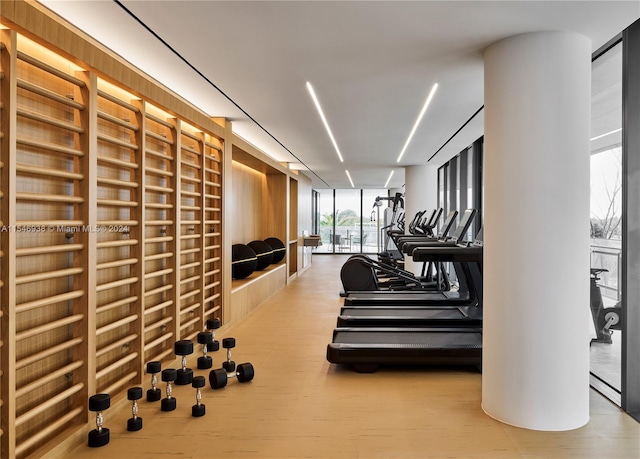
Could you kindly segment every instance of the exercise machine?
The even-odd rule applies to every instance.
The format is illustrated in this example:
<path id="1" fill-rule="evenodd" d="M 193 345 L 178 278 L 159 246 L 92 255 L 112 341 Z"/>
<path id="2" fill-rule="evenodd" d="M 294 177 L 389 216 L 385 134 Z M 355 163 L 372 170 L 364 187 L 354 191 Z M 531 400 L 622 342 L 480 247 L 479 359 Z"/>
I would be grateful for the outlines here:
<path id="1" fill-rule="evenodd" d="M 337 327 L 380 327 L 463 326 L 482 327 L 482 264 L 478 262 L 469 262 L 464 264 L 467 281 L 472 291 L 477 292 L 478 302 L 472 305 L 464 306 L 447 305 L 445 301 L 440 304 L 406 305 L 401 304 L 392 306 L 384 305 L 346 305 L 342 307 L 337 323 Z M 426 250 L 417 255 L 423 259 L 440 257 L 439 252 Z M 481 239 L 476 239 L 469 247 L 482 249 L 483 243 Z M 477 258 L 475 251 L 471 258 Z M 453 248 L 456 254 L 458 248 Z M 460 246 L 463 250 L 467 246 Z"/>
<path id="2" fill-rule="evenodd" d="M 384 263 L 377 262 L 364 255 L 357 255 L 349 258 L 342 267 L 340 274 L 344 292 L 382 290 L 382 287 L 387 287 L 392 290 L 427 290 L 446 291 L 450 290 L 450 284 L 448 276 L 441 263 L 435 263 L 431 262 L 423 264 L 422 274 L 419 278 L 412 273 Z M 449 222 L 438 240 L 431 238 L 425 239 L 419 238 L 420 244 L 425 245 L 442 247 L 447 246 L 455 246 L 467 232 L 476 214 L 475 210 L 471 209 L 465 211 L 455 232 L 451 237 L 447 236 L 457 212 L 453 210 L 447 220 Z M 383 285 L 378 274 L 383 274 L 387 276 Z M 411 244 L 412 249 L 418 246 L 418 241 Z"/>
<path id="3" fill-rule="evenodd" d="M 592 318 L 596 333 L 596 338 L 592 339 L 590 343 L 599 343 L 612 344 L 612 338 L 613 330 L 621 330 L 622 322 L 622 309 L 619 301 L 614 307 L 605 308 L 601 292 L 597 283 L 600 279 L 600 274 L 609 270 L 598 268 L 591 268 L 590 277 L 590 306 Z"/>
<path id="4" fill-rule="evenodd" d="M 330 363 L 351 365 L 357 372 L 373 372 L 381 365 L 471 365 L 480 366 L 482 361 L 482 329 L 471 327 L 433 327 L 419 328 L 367 327 L 339 327 L 334 330 L 332 343 L 327 346 L 327 359 Z M 418 249 L 420 253 L 414 253 L 414 259 L 421 261 L 443 261 L 464 264 L 474 263 L 481 267 L 482 261 L 482 247 L 443 247 Z"/>

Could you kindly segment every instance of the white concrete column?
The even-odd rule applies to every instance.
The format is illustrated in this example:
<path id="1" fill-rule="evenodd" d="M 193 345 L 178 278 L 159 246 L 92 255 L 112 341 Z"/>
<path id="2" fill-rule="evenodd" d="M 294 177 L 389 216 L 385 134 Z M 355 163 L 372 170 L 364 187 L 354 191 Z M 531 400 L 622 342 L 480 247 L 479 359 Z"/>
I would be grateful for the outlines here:
<path id="1" fill-rule="evenodd" d="M 408 233 L 408 225 L 418 211 L 426 209 L 429 213 L 437 207 L 437 167 L 430 165 L 416 165 L 405 167 L 405 218 L 406 226 L 405 232 Z M 411 257 L 405 257 L 405 269 L 419 275 L 422 268 L 422 263 L 416 263 L 412 261 Z"/>
<path id="2" fill-rule="evenodd" d="M 484 297 L 484 326 L 482 407 L 487 414 L 505 423 L 534 430 L 567 430 L 581 427 L 589 421 L 589 191 L 590 181 L 589 158 L 591 63 L 591 44 L 588 38 L 574 33 L 542 32 L 512 37 L 491 45 L 485 52 L 485 120 Z"/>

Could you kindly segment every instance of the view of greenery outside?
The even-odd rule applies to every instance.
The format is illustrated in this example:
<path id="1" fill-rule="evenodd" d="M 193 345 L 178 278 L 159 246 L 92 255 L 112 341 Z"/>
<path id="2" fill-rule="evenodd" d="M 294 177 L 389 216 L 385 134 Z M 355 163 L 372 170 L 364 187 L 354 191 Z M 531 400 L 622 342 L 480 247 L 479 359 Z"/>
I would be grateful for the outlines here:
<path id="1" fill-rule="evenodd" d="M 381 250 L 379 239 L 381 227 L 384 226 L 383 216 L 385 206 L 371 210 L 376 196 L 387 196 L 387 190 L 363 190 L 362 203 L 361 203 L 360 190 L 335 190 L 335 213 L 334 215 L 333 190 L 317 190 L 319 197 L 318 211 L 315 217 L 318 222 L 318 230 L 323 245 L 313 250 L 317 253 L 360 253 L 376 253 Z M 359 208 L 363 209 L 364 214 L 361 219 Z"/>
<path id="2" fill-rule="evenodd" d="M 590 221 L 591 229 L 591 266 L 595 268 L 603 268 L 609 270 L 601 275 L 600 285 L 603 296 L 608 297 L 616 301 L 620 299 L 619 282 L 622 243 L 621 238 L 622 223 L 621 180 L 622 173 L 621 154 L 621 146 L 591 156 L 591 217 Z"/>

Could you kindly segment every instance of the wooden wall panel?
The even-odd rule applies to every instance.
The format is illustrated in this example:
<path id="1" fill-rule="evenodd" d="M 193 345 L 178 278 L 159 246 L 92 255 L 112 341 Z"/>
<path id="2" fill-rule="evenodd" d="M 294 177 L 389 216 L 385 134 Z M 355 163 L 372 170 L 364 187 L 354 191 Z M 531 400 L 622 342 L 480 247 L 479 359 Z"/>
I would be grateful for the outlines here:
<path id="1" fill-rule="evenodd" d="M 88 397 L 99 392 L 110 393 L 114 405 L 124 400 L 128 386 L 147 385 L 146 361 L 174 362 L 173 345 L 177 339 L 195 339 L 209 318 L 220 318 L 225 325 L 241 319 L 287 282 L 287 266 L 276 265 L 233 287 L 230 280 L 230 245 L 275 236 L 287 243 L 291 214 L 288 210 L 289 174 L 285 168 L 233 134 L 228 120 L 214 121 L 77 31 L 47 16 L 37 3 L 14 1 L 0 20 L 0 131 L 0 226 L 11 229 L 0 234 L 0 458 L 41 457 L 54 449 L 58 455 L 86 439 L 86 431 L 92 429 L 96 417 L 88 411 Z"/>
<path id="2" fill-rule="evenodd" d="M 266 187 L 266 175 L 233 160 L 233 183 L 231 193 L 232 205 L 228 211 L 232 220 L 231 244 L 246 244 L 256 239 L 263 239 L 269 236 L 262 236 L 265 232 L 264 214 L 267 210 L 263 204 L 263 193 Z"/>

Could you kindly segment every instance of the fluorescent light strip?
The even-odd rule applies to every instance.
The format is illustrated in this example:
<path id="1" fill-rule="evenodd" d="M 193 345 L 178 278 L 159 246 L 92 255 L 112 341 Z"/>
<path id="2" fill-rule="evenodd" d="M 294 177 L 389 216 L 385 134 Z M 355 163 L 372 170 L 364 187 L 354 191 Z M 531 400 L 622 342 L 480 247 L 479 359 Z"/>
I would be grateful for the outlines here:
<path id="1" fill-rule="evenodd" d="M 403 148 L 397 160 L 397 164 L 400 162 L 409 144 L 428 107 L 438 87 L 438 83 L 435 83 L 432 88 L 422 109 L 413 127 Z"/>
<path id="2" fill-rule="evenodd" d="M 355 188 L 354 183 L 352 179 L 348 170 L 345 170 L 347 176 L 351 184 L 352 188 Z"/>
<path id="3" fill-rule="evenodd" d="M 618 132 L 622 131 L 622 127 L 618 129 L 614 130 L 598 136 L 591 138 L 590 141 L 593 141 L 607 136 Z"/>
<path id="4" fill-rule="evenodd" d="M 390 174 L 384 186 L 384 188 L 387 188 L 390 181 L 394 173 L 394 171 L 393 169 L 390 173 Z"/>
<path id="5" fill-rule="evenodd" d="M 322 109 L 311 84 L 307 81 L 306 85 L 309 92 L 313 100 L 329 136 L 335 149 L 340 160 L 340 162 L 344 162 L 343 158 L 336 142 L 330 128 Z"/>

